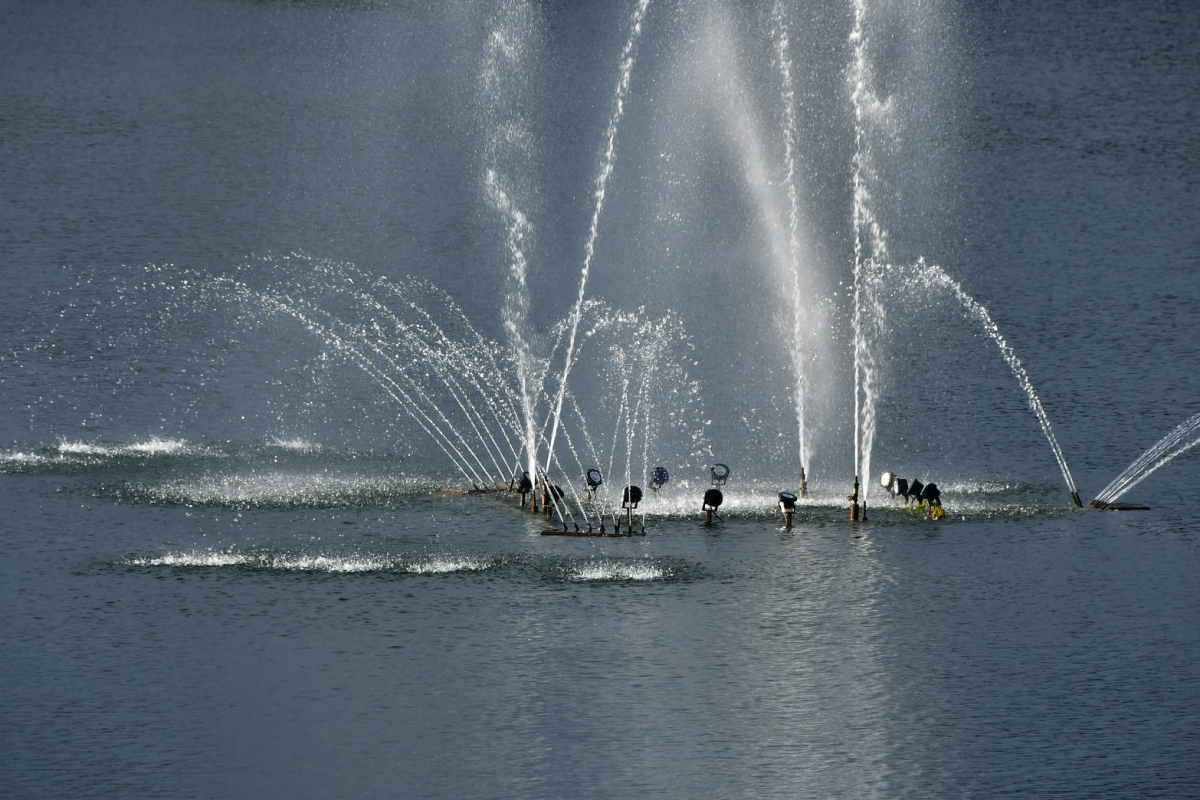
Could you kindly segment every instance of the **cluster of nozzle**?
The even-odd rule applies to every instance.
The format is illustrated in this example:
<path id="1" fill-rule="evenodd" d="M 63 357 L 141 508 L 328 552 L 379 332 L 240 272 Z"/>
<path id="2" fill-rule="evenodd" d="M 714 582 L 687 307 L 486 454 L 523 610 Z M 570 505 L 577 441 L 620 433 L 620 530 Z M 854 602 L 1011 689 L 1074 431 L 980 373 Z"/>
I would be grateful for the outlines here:
<path id="1" fill-rule="evenodd" d="M 937 485 L 914 479 L 908 481 L 887 470 L 881 477 L 881 486 L 895 497 L 902 497 L 906 506 L 912 504 L 921 509 L 928 508 L 933 519 L 940 519 L 944 514 Z M 526 507 L 528 494 L 532 499 L 532 511 L 539 512 L 538 491 L 541 497 L 541 509 L 549 518 L 564 496 L 563 490 L 540 475 L 536 485 L 527 472 L 515 481 L 515 489 L 520 495 L 522 508 Z M 731 474 L 730 466 L 718 462 L 710 467 L 711 487 L 704 492 L 702 503 L 706 525 L 711 523 L 725 500 L 721 488 L 725 486 Z M 807 495 L 807 476 L 802 466 L 798 493 L 783 491 L 778 493 L 778 508 L 784 517 L 786 527 L 791 528 L 799 499 Z M 623 488 L 621 505 L 627 527 L 631 530 L 633 524 L 632 515 L 644 497 L 642 489 L 634 484 Z M 860 499 L 859 475 L 854 478 L 853 491 L 847 498 L 850 503 L 850 517 L 852 521 L 867 521 L 867 504 L 865 498 Z M 587 507 L 590 507 L 599 488 L 605 482 L 599 469 L 588 469 L 585 474 Z M 649 479 L 649 487 L 656 495 L 669 480 L 669 473 L 663 466 L 655 467 Z M 604 515 L 601 511 L 601 532 L 604 532 Z M 1105 506 L 1096 501 L 1092 504 L 1100 509 Z M 621 520 L 616 520 L 617 532 L 621 527 Z"/>
<path id="2" fill-rule="evenodd" d="M 881 485 L 895 497 L 903 498 L 905 506 L 913 504 L 919 507 L 928 505 L 932 519 L 940 519 L 945 513 L 940 500 L 940 490 L 934 482 L 924 483 L 917 479 L 910 481 L 900 478 L 890 471 L 885 471 L 881 477 Z"/>
<path id="3" fill-rule="evenodd" d="M 535 514 L 539 511 L 537 488 L 541 495 L 541 507 L 548 519 L 553 516 L 556 508 L 563 517 L 563 510 L 560 506 L 565 495 L 560 486 L 550 484 L 542 475 L 536 486 L 526 471 L 520 479 L 515 479 L 513 489 L 519 493 L 521 508 L 526 508 L 528 494 L 532 499 L 532 509 Z M 586 519 L 587 509 L 597 513 L 600 519 L 599 532 L 605 534 L 605 504 L 597 506 L 595 502 L 599 489 L 604 483 L 603 475 L 597 468 L 587 469 L 584 476 L 585 485 L 583 506 Z M 637 509 L 644 496 L 641 487 L 631 484 L 623 488 L 621 506 L 624 511 L 624 520 L 627 530 L 633 531 L 633 511 Z M 650 487 L 655 493 L 669 481 L 669 472 L 662 466 L 655 468 L 649 482 Z M 622 521 L 614 515 L 615 531 L 620 534 Z M 592 533 L 591 523 L 587 522 L 587 532 Z M 566 530 L 566 520 L 564 519 L 564 530 Z"/>
<path id="4" fill-rule="evenodd" d="M 536 488 L 528 472 L 523 472 L 521 477 L 515 481 L 514 488 L 520 498 L 520 507 L 525 508 L 529 503 L 533 513 L 544 512 L 547 518 L 553 517 L 554 505 L 562 501 L 564 497 L 564 491 L 560 486 L 552 484 L 543 476 L 538 479 Z M 540 506 L 539 503 L 539 492 L 534 489 L 540 489 Z"/>

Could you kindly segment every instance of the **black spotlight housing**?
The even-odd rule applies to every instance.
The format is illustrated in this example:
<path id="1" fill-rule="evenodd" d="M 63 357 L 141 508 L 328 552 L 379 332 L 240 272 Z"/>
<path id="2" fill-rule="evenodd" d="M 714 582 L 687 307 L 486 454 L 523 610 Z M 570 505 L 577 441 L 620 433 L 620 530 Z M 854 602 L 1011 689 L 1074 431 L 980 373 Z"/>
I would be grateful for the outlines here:
<path id="1" fill-rule="evenodd" d="M 517 491 L 523 494 L 532 492 L 533 486 L 529 476 L 528 472 L 524 472 L 518 483 Z"/>
<path id="2" fill-rule="evenodd" d="M 785 514 L 794 511 L 798 499 L 795 494 L 788 492 L 780 492 L 778 496 L 779 498 L 779 507 Z"/>
<path id="3" fill-rule="evenodd" d="M 705 492 L 703 499 L 703 508 L 707 511 L 715 511 L 720 507 L 723 501 L 723 494 L 719 489 L 711 488 Z"/>
<path id="4" fill-rule="evenodd" d="M 636 508 L 643 497 L 643 493 L 640 487 L 631 485 L 626 487 L 623 492 L 623 508 Z"/>
<path id="5" fill-rule="evenodd" d="M 585 474 L 585 479 L 589 488 L 593 490 L 603 484 L 603 479 L 599 469 L 588 469 Z"/>

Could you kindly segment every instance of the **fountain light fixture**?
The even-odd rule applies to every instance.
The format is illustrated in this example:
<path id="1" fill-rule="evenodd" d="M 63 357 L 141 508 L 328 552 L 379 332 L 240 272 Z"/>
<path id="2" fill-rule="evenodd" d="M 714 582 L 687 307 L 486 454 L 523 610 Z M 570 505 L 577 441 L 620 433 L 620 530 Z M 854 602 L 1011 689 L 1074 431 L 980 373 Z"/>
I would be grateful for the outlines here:
<path id="1" fill-rule="evenodd" d="M 721 486 L 725 484 L 730 474 L 730 470 L 728 466 L 724 464 L 719 463 L 712 466 L 710 471 L 712 479 L 712 486 Z"/>
<path id="2" fill-rule="evenodd" d="M 603 484 L 603 479 L 599 470 L 593 468 L 586 471 L 585 477 L 588 487 L 593 490 Z"/>
<path id="3" fill-rule="evenodd" d="M 780 492 L 778 496 L 779 498 L 779 507 L 784 516 L 785 521 L 785 525 L 789 530 L 792 526 L 792 519 L 798 497 L 794 494 L 789 492 Z"/>
<path id="4" fill-rule="evenodd" d="M 659 466 L 655 468 L 650 481 L 650 488 L 657 493 L 660 488 L 668 482 L 669 478 L 668 471 L 663 467 Z"/>
<path id="5" fill-rule="evenodd" d="M 641 487 L 631 485 L 626 487 L 623 492 L 623 498 L 622 507 L 632 509 L 637 507 L 642 498 L 643 494 Z"/>
<path id="6" fill-rule="evenodd" d="M 715 488 L 711 488 L 705 492 L 703 499 L 703 509 L 707 512 L 715 511 L 719 508 L 723 501 L 723 496 L 720 490 Z"/>
<path id="7" fill-rule="evenodd" d="M 901 478 L 889 471 L 885 471 L 881 477 L 880 483 L 884 489 L 888 491 L 894 496 L 905 497 L 906 503 L 909 498 L 909 482 L 905 479 Z"/>

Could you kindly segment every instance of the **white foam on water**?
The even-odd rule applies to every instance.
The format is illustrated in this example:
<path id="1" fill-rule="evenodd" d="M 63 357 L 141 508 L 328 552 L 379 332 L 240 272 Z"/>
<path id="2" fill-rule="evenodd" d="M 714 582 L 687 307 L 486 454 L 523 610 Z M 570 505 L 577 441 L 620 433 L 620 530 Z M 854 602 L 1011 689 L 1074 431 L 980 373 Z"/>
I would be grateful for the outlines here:
<path id="1" fill-rule="evenodd" d="M 491 566 L 491 561 L 470 557 L 440 556 L 408 565 L 407 571 L 417 574 L 440 574 L 463 571 L 477 571 L 484 570 Z"/>
<path id="2" fill-rule="evenodd" d="M 349 573 L 376 572 L 392 570 L 396 562 L 388 557 L 361 554 L 343 555 L 275 554 L 262 556 L 262 566 L 267 569 L 304 572 Z"/>
<path id="3" fill-rule="evenodd" d="M 603 560 L 590 563 L 575 570 L 570 577 L 574 580 L 583 581 L 644 581 L 659 580 L 669 575 L 668 571 L 661 567 L 650 563 L 624 562 Z"/>
<path id="4" fill-rule="evenodd" d="M 182 453 L 189 451 L 190 447 L 187 441 L 180 439 L 167 439 L 153 438 L 145 442 L 139 442 L 128 445 L 127 449 L 129 452 L 159 455 L 165 454 L 170 455 Z"/>
<path id="5" fill-rule="evenodd" d="M 132 489 L 157 501 L 194 505 L 261 505 L 341 503 L 358 496 L 376 494 L 395 494 L 416 489 L 410 481 L 385 476 L 335 475 L 319 473 L 271 472 L 205 476 L 193 479 L 171 481 L 158 484 L 138 484 Z"/>
<path id="6" fill-rule="evenodd" d="M 275 571 L 344 574 L 383 572 L 393 572 L 423 575 L 435 575 L 457 572 L 486 570 L 493 564 L 492 560 L 478 557 L 442 555 L 413 560 L 385 554 L 357 553 L 336 554 L 273 552 L 239 552 L 232 550 L 184 550 L 153 556 L 132 557 L 123 562 L 131 566 L 150 567 L 192 567 L 207 568 L 240 567 Z"/>
<path id="7" fill-rule="evenodd" d="M 61 459 L 54 459 L 35 453 L 20 451 L 14 452 L 0 453 L 0 463 L 27 464 L 34 464 L 51 463 L 57 461 L 61 461 Z"/>
<path id="8" fill-rule="evenodd" d="M 207 453 L 211 452 L 208 448 L 192 445 L 185 440 L 153 437 L 147 440 L 125 444 L 106 444 L 61 440 L 56 448 L 59 453 L 70 455 L 81 455 L 105 457 L 114 457 L 134 455 L 171 455 Z"/>
<path id="9" fill-rule="evenodd" d="M 307 453 L 319 452 L 324 448 L 321 444 L 298 438 L 286 439 L 276 438 L 267 442 L 267 446 L 270 447 L 294 452 Z"/>
<path id="10" fill-rule="evenodd" d="M 980 495 L 1009 493 L 1019 491 L 1021 487 L 1017 484 L 1005 482 L 963 479 L 949 482 L 939 482 L 943 493 Z"/>
<path id="11" fill-rule="evenodd" d="M 219 550 L 215 551 L 193 551 L 170 552 L 159 556 L 147 557 L 135 557 L 128 559 L 126 563 L 133 566 L 206 567 L 222 567 L 247 565 L 255 561 L 258 557 L 247 554 Z"/>
<path id="12" fill-rule="evenodd" d="M 72 442 L 62 441 L 57 447 L 58 451 L 63 454 L 86 455 L 109 455 L 114 453 L 114 448 L 110 446 L 97 445 L 80 442 Z"/>

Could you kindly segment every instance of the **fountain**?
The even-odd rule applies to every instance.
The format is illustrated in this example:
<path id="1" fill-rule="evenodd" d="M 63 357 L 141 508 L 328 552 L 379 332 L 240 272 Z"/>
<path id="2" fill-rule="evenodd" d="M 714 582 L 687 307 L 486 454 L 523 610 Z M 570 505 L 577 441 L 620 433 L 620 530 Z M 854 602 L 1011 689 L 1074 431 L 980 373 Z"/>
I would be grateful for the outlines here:
<path id="1" fill-rule="evenodd" d="M 577 265 L 557 270 L 575 282 L 569 307 L 545 313 L 548 280 L 537 278 L 539 238 L 564 225 L 538 202 L 537 168 L 545 146 L 530 105 L 539 100 L 530 84 L 544 65 L 540 12 L 529 2 L 499 3 L 487 23 L 478 73 L 478 199 L 499 233 L 492 246 L 503 274 L 498 337 L 467 317 L 455 296 L 418 277 L 379 277 L 362 268 L 296 253 L 248 261 L 228 275 L 162 278 L 211 303 L 229 299 L 263 317 L 289 319 L 313 336 L 324 356 L 360 370 L 471 491 L 519 490 L 532 511 L 556 517 L 564 531 L 633 530 L 635 514 L 664 506 L 666 466 L 680 477 L 698 473 L 718 449 L 757 465 L 762 480 L 789 484 L 771 489 L 788 518 L 807 505 L 840 505 L 847 492 L 831 488 L 852 475 L 851 519 L 866 521 L 876 437 L 891 371 L 881 339 L 908 297 L 935 290 L 954 297 L 964 318 L 981 326 L 1016 379 L 1077 505 L 1077 488 L 1033 383 L 987 309 L 943 269 L 918 260 L 909 267 L 892 263 L 883 164 L 899 131 L 898 106 L 877 71 L 879 33 L 868 0 L 855 0 L 850 10 L 845 84 L 835 88 L 852 117 L 843 121 L 841 160 L 814 175 L 814 109 L 806 106 L 797 21 L 778 0 L 760 17 L 745 9 L 706 6 L 695 18 L 656 16 L 651 0 L 636 0 L 626 14 L 589 193 Z M 844 199 L 840 228 L 822 227 L 816 194 Z M 607 299 L 620 289 L 636 297 L 632 312 Z M 714 486 L 703 507 L 711 516 L 725 499 Z M 739 468 L 739 487 L 759 477 Z M 642 41 L 652 30 L 669 44 Z"/>

